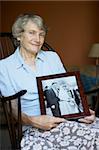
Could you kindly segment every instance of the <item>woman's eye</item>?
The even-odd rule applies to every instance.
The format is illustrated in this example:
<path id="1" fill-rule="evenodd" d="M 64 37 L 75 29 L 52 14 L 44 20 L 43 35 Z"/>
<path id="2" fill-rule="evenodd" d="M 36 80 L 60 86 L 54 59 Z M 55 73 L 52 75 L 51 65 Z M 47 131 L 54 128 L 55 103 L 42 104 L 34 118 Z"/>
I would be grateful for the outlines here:
<path id="1" fill-rule="evenodd" d="M 45 34 L 40 34 L 41 37 L 45 37 Z"/>
<path id="2" fill-rule="evenodd" d="M 33 35 L 34 33 L 33 32 L 29 32 L 29 34 Z"/>

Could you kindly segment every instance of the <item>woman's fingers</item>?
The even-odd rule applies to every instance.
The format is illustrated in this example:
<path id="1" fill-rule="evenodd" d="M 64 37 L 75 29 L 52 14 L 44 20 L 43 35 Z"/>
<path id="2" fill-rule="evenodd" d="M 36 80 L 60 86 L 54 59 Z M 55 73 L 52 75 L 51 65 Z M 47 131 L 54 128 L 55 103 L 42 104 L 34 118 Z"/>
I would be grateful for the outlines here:
<path id="1" fill-rule="evenodd" d="M 79 121 L 85 123 L 89 124 L 95 121 L 95 111 L 94 111 L 90 109 L 90 116 L 87 116 L 83 118 L 80 118 Z"/>

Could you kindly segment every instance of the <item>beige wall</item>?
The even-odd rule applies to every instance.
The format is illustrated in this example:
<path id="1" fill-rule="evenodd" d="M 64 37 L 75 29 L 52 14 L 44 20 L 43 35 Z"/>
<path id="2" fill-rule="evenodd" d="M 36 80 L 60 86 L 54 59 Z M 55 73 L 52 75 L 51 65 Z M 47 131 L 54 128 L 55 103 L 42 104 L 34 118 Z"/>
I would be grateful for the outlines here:
<path id="1" fill-rule="evenodd" d="M 32 11 L 40 15 L 44 18 L 46 22 L 49 27 L 49 32 L 47 36 L 47 40 L 49 44 L 50 44 L 54 47 L 61 57 L 65 65 L 85 65 L 94 63 L 96 61 L 93 61 L 87 57 L 89 51 L 92 44 L 96 42 L 99 42 L 99 2 L 97 1 L 86 1 L 88 2 L 74 1 L 70 2 L 66 1 L 37 1 L 21 1 L 23 2 L 17 1 L 18 2 L 12 1 L 2 1 L 1 4 L 2 4 L 1 11 L 1 28 L 0 28 L 2 32 L 10 32 L 11 30 L 11 26 L 16 17 L 21 13 L 26 12 Z"/>

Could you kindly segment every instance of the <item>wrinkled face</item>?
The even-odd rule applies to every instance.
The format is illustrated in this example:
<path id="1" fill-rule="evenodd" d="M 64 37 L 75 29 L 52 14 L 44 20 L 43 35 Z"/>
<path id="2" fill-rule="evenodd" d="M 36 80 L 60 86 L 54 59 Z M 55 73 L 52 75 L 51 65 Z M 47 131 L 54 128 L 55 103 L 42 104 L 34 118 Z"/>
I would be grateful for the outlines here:
<path id="1" fill-rule="evenodd" d="M 39 28 L 37 25 L 30 20 L 29 20 L 27 24 L 26 24 L 24 28 L 24 32 L 22 32 L 21 36 L 17 38 L 20 42 L 20 47 L 22 51 L 26 51 L 32 54 L 37 54 L 38 52 L 41 48 L 44 42 L 46 32 L 45 34 L 45 31 L 44 31 L 40 29 Z"/>

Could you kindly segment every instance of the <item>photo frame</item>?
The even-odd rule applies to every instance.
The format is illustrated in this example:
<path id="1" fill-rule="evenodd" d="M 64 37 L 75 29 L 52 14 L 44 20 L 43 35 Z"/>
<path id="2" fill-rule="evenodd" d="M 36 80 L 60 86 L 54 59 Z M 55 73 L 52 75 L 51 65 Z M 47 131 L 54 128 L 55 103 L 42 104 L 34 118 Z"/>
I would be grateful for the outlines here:
<path id="1" fill-rule="evenodd" d="M 76 72 L 70 72 L 59 74 L 44 76 L 35 78 L 37 79 L 37 83 L 39 96 L 40 106 L 42 116 L 43 115 L 45 114 L 53 116 L 61 117 L 72 120 L 80 118 L 85 116 L 90 115 L 89 109 L 87 101 L 86 96 L 84 93 L 84 90 L 83 85 L 80 78 L 80 72 L 78 71 L 74 71 Z"/>

